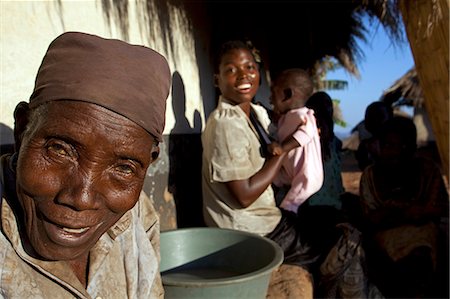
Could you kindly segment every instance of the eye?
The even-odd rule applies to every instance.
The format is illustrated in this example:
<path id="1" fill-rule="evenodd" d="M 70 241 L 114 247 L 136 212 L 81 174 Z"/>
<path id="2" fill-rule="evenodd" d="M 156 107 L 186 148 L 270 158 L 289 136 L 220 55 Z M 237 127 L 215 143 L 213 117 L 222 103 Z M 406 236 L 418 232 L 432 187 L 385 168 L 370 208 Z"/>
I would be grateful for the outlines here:
<path id="1" fill-rule="evenodd" d="M 48 143 L 46 148 L 49 154 L 55 155 L 59 157 L 70 157 L 73 151 L 70 145 L 67 144 L 61 141 L 52 141 Z"/>
<path id="2" fill-rule="evenodd" d="M 232 74 L 236 73 L 236 68 L 234 67 L 228 66 L 230 67 L 225 67 L 224 72 L 227 74 Z"/>
<path id="3" fill-rule="evenodd" d="M 248 70 L 256 70 L 256 66 L 253 64 L 249 64 L 247 67 Z"/>
<path id="4" fill-rule="evenodd" d="M 131 163 L 123 163 L 116 165 L 114 169 L 119 173 L 119 174 L 128 176 L 133 174 L 136 173 L 136 166 Z"/>

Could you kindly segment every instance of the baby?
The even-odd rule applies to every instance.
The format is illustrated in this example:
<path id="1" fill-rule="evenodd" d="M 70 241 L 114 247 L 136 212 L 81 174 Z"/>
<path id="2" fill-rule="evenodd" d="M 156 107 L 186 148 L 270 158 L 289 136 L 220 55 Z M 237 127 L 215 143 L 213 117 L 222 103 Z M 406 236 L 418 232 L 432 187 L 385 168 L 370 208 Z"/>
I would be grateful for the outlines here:
<path id="1" fill-rule="evenodd" d="M 289 152 L 283 163 L 282 168 L 274 181 L 275 186 L 279 187 L 283 190 L 287 190 L 285 195 L 282 195 L 280 207 L 290 211 L 297 212 L 298 207 L 313 194 L 319 190 L 323 183 L 323 167 L 322 163 L 320 139 L 313 110 L 305 107 L 306 102 L 313 92 L 313 83 L 306 71 L 299 69 L 289 69 L 284 71 L 277 77 L 272 86 L 272 90 L 271 101 L 274 108 L 274 112 L 279 115 L 277 126 L 278 141 L 283 145 L 272 143 L 269 147 L 269 151 L 274 155 L 278 155 L 286 151 L 286 146 L 293 143 L 300 145 Z"/>

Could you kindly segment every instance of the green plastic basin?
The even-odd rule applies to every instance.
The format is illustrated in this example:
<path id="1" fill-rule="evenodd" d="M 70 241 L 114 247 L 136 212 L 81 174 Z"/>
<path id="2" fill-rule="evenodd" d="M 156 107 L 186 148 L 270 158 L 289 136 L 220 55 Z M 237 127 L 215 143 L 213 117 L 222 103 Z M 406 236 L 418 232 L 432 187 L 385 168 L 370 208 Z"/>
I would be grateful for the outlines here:
<path id="1" fill-rule="evenodd" d="M 266 238 L 250 233 L 234 230 L 215 228 L 187 228 L 161 232 L 161 263 L 160 267 L 165 294 L 165 298 L 202 298 L 206 299 L 219 298 L 266 298 L 271 272 L 283 262 L 283 251 L 276 243 Z"/>

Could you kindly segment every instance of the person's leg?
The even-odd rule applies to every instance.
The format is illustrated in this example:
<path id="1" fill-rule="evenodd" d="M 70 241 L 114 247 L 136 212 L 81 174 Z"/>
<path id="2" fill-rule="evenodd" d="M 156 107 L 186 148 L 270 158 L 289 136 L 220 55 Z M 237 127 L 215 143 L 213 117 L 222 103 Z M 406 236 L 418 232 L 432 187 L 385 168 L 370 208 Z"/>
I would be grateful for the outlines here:
<path id="1" fill-rule="evenodd" d="M 282 219 L 275 229 L 270 233 L 265 236 L 277 243 L 283 250 L 284 254 L 284 262 L 279 268 L 273 272 L 271 279 L 267 298 L 300 298 L 313 299 L 314 281 L 310 268 L 318 260 L 318 254 L 314 252 L 310 246 L 306 241 L 306 238 L 298 228 L 298 219 L 295 213 L 282 210 Z"/>
<path id="2" fill-rule="evenodd" d="M 284 263 L 302 266 L 306 268 L 315 263 L 319 259 L 320 253 L 318 249 L 313 247 L 309 239 L 311 234 L 308 230 L 309 228 L 300 226 L 297 215 L 295 213 L 281 209 L 282 213 L 282 217 L 276 228 L 270 233 L 265 236 L 274 241 L 283 249 L 284 255 Z"/>
<path id="3" fill-rule="evenodd" d="M 434 270 L 431 256 L 431 252 L 429 247 L 422 246 L 415 249 L 407 256 L 401 259 L 395 263 L 395 272 L 397 276 L 395 280 L 396 286 L 393 290 L 393 295 L 396 297 L 404 297 L 419 298 L 428 297 L 425 295 L 429 292 L 432 283 Z"/>

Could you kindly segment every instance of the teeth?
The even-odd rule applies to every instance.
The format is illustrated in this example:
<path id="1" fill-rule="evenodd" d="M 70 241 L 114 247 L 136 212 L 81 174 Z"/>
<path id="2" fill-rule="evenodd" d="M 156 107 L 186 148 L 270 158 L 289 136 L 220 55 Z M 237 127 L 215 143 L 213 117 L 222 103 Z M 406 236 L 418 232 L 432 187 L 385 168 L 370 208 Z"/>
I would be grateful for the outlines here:
<path id="1" fill-rule="evenodd" d="M 77 229 L 62 227 L 63 230 L 70 233 L 82 233 L 88 230 L 90 228 L 81 228 Z"/>
<path id="2" fill-rule="evenodd" d="M 251 84 L 247 83 L 248 84 L 242 84 L 238 86 L 238 89 L 246 89 L 251 88 Z"/>

